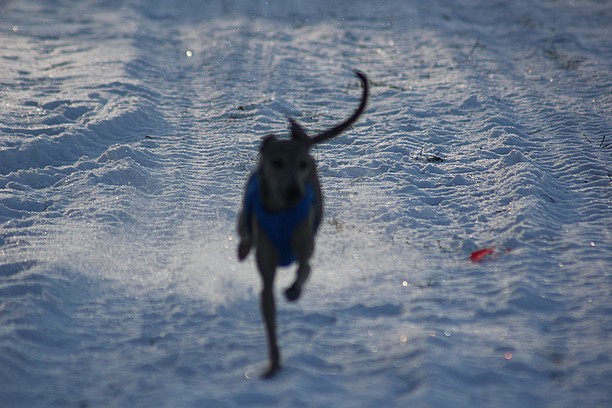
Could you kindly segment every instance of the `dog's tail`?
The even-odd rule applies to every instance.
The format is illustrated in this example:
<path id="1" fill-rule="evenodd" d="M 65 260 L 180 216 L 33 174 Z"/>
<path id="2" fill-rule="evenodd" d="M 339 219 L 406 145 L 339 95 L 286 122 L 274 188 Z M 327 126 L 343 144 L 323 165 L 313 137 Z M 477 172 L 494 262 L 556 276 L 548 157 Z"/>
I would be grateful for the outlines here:
<path id="1" fill-rule="evenodd" d="M 290 119 L 290 123 L 293 136 L 306 141 L 309 147 L 311 146 L 328 140 L 338 135 L 350 127 L 361 115 L 364 111 L 366 107 L 369 94 L 369 81 L 367 75 L 360 71 L 356 70 L 354 71 L 361 82 L 363 91 L 360 105 L 350 118 L 329 130 L 310 138 L 308 138 L 303 130 L 293 119 Z"/>

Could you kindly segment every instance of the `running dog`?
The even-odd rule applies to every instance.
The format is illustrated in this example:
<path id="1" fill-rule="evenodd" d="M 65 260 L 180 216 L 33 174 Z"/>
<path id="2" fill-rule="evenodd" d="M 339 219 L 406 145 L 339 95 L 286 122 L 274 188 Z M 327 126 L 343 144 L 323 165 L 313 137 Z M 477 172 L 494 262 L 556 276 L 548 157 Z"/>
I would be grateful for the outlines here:
<path id="1" fill-rule="evenodd" d="M 361 115 L 366 107 L 369 90 L 368 78 L 363 72 L 355 71 L 363 89 L 360 105 L 350 118 L 329 130 L 311 138 L 297 122 L 289 117 L 291 140 L 279 140 L 273 133 L 263 138 L 260 148 L 260 159 L 257 169 L 251 174 L 246 186 L 237 228 L 239 236 L 238 259 L 243 262 L 254 245 L 256 262 L 263 284 L 261 295 L 261 311 L 266 328 L 269 350 L 269 367 L 261 377 L 268 378 L 276 374 L 280 368 L 280 356 L 276 333 L 276 315 L 273 285 L 277 266 L 288 266 L 297 261 L 298 266 L 295 281 L 284 293 L 288 301 L 299 300 L 303 286 L 311 271 L 309 260 L 314 250 L 314 238 L 321 222 L 323 210 L 322 194 L 314 160 L 308 151 L 312 146 L 330 139 L 348 129 Z"/>

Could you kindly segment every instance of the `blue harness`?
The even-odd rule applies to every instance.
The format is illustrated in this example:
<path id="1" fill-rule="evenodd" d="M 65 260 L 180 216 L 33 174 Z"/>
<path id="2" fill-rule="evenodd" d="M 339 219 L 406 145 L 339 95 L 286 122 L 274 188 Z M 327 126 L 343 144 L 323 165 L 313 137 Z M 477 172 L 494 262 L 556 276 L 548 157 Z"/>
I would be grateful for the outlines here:
<path id="1" fill-rule="evenodd" d="M 255 213 L 260 227 L 277 250 L 279 255 L 278 266 L 287 266 L 293 263 L 297 259 L 291 246 L 293 234 L 298 225 L 308 217 L 310 210 L 315 203 L 314 191 L 311 184 L 307 183 L 305 196 L 293 207 L 277 213 L 270 213 L 265 210 L 261 198 L 259 176 L 257 170 L 250 178 L 247 185 L 245 201 L 245 208 L 248 225 L 251 226 L 252 214 Z M 320 216 L 315 216 L 313 222 L 313 230 L 316 234 L 320 221 Z"/>

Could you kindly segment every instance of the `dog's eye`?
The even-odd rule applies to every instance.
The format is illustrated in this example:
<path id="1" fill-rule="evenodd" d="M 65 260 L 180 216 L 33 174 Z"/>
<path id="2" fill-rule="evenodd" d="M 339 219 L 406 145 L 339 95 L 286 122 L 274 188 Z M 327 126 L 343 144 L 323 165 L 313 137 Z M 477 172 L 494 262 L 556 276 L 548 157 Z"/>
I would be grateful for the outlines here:
<path id="1" fill-rule="evenodd" d="M 278 160 L 273 160 L 271 163 L 272 167 L 276 169 L 282 169 L 284 168 L 284 164 L 281 160 L 277 159 Z"/>

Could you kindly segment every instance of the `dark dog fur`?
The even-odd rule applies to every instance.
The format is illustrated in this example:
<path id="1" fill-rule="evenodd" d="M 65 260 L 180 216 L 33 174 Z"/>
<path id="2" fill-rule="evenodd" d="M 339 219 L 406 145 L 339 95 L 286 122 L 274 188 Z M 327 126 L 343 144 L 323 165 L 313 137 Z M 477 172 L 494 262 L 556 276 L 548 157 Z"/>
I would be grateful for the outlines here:
<path id="1" fill-rule="evenodd" d="M 313 200 L 305 217 L 291 233 L 290 247 L 298 266 L 295 282 L 285 291 L 285 297 L 290 301 L 295 301 L 300 297 L 302 288 L 310 273 L 309 260 L 314 250 L 314 237 L 322 217 L 323 204 L 321 190 L 314 160 L 309 152 L 310 147 L 334 137 L 349 128 L 365 110 L 369 91 L 368 80 L 365 74 L 355 71 L 363 87 L 363 92 L 360 105 L 350 118 L 331 129 L 311 138 L 294 120 L 290 118 L 291 140 L 279 140 L 275 135 L 269 135 L 264 138 L 260 149 L 260 159 L 257 171 L 256 193 L 266 214 L 277 214 L 297 206 L 310 190 Z M 261 226 L 256 213 L 252 211 L 249 195 L 250 184 L 248 183 L 238 223 L 238 232 L 240 240 L 238 247 L 238 257 L 240 261 L 245 259 L 254 245 L 256 249 L 256 263 L 262 279 L 263 287 L 261 294 L 261 310 L 267 333 L 269 349 L 269 368 L 262 376 L 272 377 L 280 369 L 280 355 L 276 337 L 276 316 L 273 286 L 276 269 L 281 263 L 279 251 Z"/>

